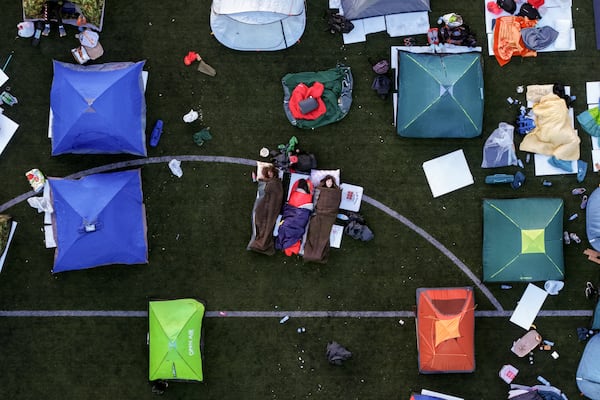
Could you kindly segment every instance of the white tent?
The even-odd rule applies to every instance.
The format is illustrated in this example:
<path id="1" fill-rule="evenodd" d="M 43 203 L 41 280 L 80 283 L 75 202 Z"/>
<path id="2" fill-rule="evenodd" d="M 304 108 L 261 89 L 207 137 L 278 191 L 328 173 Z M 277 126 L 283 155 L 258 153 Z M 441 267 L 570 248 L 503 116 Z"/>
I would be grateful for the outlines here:
<path id="1" fill-rule="evenodd" d="M 303 34 L 306 24 L 306 6 L 304 0 L 212 0 L 210 21 L 212 32 L 217 40 L 224 45 L 235 50 L 248 51 L 273 51 L 288 48 L 297 42 Z"/>

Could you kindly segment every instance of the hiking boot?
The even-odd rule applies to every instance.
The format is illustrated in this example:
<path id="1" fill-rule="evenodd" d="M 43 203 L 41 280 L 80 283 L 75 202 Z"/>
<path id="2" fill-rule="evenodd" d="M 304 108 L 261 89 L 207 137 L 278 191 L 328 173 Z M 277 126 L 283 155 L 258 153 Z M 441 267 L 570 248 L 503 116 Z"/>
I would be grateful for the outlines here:
<path id="1" fill-rule="evenodd" d="M 564 243 L 568 245 L 571 243 L 570 237 L 568 232 L 566 231 L 564 231 L 563 235 Z"/>
<path id="2" fill-rule="evenodd" d="M 582 198 L 582 200 L 580 206 L 581 209 L 585 209 L 587 205 L 588 200 L 588 196 L 586 195 L 585 194 Z"/>
<path id="3" fill-rule="evenodd" d="M 570 233 L 569 235 L 571 240 L 578 244 L 581 243 L 581 240 L 576 233 Z"/>
<path id="4" fill-rule="evenodd" d="M 44 36 L 49 36 L 50 30 L 50 24 L 45 24 L 45 25 L 41 34 Z"/>
<path id="5" fill-rule="evenodd" d="M 63 25 L 61 25 L 58 27 L 59 31 L 59 36 L 61 37 L 65 37 L 67 34 L 65 29 Z"/>
<path id="6" fill-rule="evenodd" d="M 572 194 L 575 195 L 580 195 L 586 192 L 586 189 L 584 188 L 576 188 L 572 190 Z"/>

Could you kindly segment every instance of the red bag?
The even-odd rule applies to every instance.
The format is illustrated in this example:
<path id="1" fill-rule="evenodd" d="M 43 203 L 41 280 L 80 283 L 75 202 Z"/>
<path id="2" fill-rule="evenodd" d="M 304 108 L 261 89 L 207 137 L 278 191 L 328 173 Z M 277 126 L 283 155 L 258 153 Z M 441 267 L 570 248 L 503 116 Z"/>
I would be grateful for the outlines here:
<path id="1" fill-rule="evenodd" d="M 544 0 L 528 0 L 527 2 L 537 9 L 544 5 Z"/>

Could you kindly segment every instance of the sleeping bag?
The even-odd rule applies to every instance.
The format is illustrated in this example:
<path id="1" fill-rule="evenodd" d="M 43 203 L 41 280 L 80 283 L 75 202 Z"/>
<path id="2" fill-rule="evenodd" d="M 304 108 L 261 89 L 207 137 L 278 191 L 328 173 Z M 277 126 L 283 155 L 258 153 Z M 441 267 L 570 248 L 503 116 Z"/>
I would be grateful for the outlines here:
<path id="1" fill-rule="evenodd" d="M 330 247 L 330 237 L 331 229 L 336 219 L 342 195 L 342 190 L 338 187 L 327 187 L 321 186 L 316 190 L 318 191 L 317 198 L 315 205 L 315 213 L 311 216 L 306 239 L 303 256 L 304 260 L 322 263 L 326 263 L 328 258 Z"/>
<path id="2" fill-rule="evenodd" d="M 292 186 L 289 199 L 283 208 L 282 216 L 275 243 L 275 248 L 284 251 L 286 255 L 298 254 L 300 250 L 301 241 L 313 209 L 313 186 L 311 180 L 299 179 Z"/>
<path id="3" fill-rule="evenodd" d="M 254 205 L 253 218 L 253 228 L 252 237 L 246 249 L 269 255 L 273 255 L 275 251 L 273 232 L 283 201 L 283 186 L 281 181 L 277 176 L 267 180 L 259 180 L 258 185 L 258 195 Z"/>

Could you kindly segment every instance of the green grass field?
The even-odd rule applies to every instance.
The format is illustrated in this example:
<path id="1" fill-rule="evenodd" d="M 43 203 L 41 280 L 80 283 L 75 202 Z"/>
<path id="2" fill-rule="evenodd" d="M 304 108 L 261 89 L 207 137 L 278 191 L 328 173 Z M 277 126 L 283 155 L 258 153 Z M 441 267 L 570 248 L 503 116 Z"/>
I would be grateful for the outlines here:
<path id="1" fill-rule="evenodd" d="M 100 41 L 106 52 L 97 62 L 146 60 L 149 79 L 146 93 L 148 132 L 158 118 L 166 124 L 159 146 L 149 149 L 149 156 L 213 155 L 257 159 L 261 147 L 273 148 L 297 135 L 301 147 L 316 154 L 320 169 L 340 168 L 342 181 L 363 186 L 366 194 L 406 217 L 445 245 L 480 278 L 482 274 L 482 199 L 545 196 L 563 198 L 566 216 L 578 211 L 580 217 L 564 226 L 584 239 L 582 243 L 565 246 L 566 277 L 564 290 L 546 300 L 544 310 L 591 310 L 594 305 L 583 296 L 586 281 L 598 281 L 598 267 L 581 254 L 585 248 L 585 214 L 570 189 L 584 185 L 590 193 L 599 182 L 592 169 L 582 185 L 571 175 L 552 177 L 553 187 L 544 187 L 529 163 L 525 168 L 526 184 L 516 192 L 507 185 L 486 185 L 483 178 L 491 173 L 514 173 L 517 169 L 481 170 L 483 142 L 501 121 L 513 122 L 519 110 L 505 102 L 518 85 L 564 82 L 577 97 L 575 114 L 585 110 L 585 82 L 598 80 L 592 5 L 577 1 L 572 8 L 578 50 L 569 52 L 541 53 L 535 58 L 515 59 L 501 68 L 484 45 L 485 111 L 483 136 L 475 139 L 415 140 L 396 136 L 391 99 L 381 100 L 370 87 L 374 76 L 368 59 L 389 58 L 390 46 L 402 44 L 403 38 L 390 38 L 386 33 L 370 34 L 366 42 L 344 46 L 340 36 L 329 34 L 324 18 L 327 1 L 307 1 L 308 22 L 300 43 L 279 52 L 239 52 L 226 48 L 210 35 L 210 0 L 169 2 L 109 0 Z M 340 250 L 333 250 L 327 265 L 308 264 L 280 253 L 270 258 L 245 251 L 251 232 L 250 215 L 256 192 L 249 166 L 183 161 L 183 178 L 174 177 L 165 163 L 142 166 L 150 254 L 148 265 L 107 267 L 52 275 L 53 251 L 44 247 L 43 216 L 24 201 L 6 210 L 19 224 L 0 278 L 0 310 L 114 310 L 145 311 L 150 297 L 170 298 L 197 297 L 206 300 L 208 311 L 413 311 L 416 288 L 466 286 L 474 284 L 451 261 L 410 228 L 364 202 L 361 212 L 376 235 L 372 242 L 359 242 L 345 235 Z M 164 396 L 175 399 L 408 399 L 411 392 L 426 388 L 471 399 L 506 399 L 508 386 L 497 376 L 501 366 L 510 363 L 521 370 L 515 382 L 532 386 L 541 374 L 573 399 L 579 397 L 574 375 L 584 344 L 577 341 L 576 328 L 589 325 L 589 318 L 542 317 L 534 321 L 543 337 L 555 342 L 560 358 L 554 361 L 548 352 L 536 351 L 534 366 L 510 353 L 511 344 L 525 332 L 505 318 L 478 318 L 476 322 L 476 370 L 473 374 L 418 375 L 414 319 L 401 326 L 396 318 L 293 318 L 283 326 L 274 318 L 205 318 L 204 384 L 172 383 Z M 0 388 L 1 399 L 153 399 L 148 380 L 147 318 L 5 317 L 0 319 L 0 351 L 4 381 Z M 4 1 L 0 15 L 0 67 L 12 52 L 7 84 L 20 103 L 3 111 L 21 126 L 0 157 L 1 180 L 0 205 L 31 190 L 24 173 L 38 167 L 46 176 L 59 177 L 130 158 L 126 156 L 71 155 L 51 157 L 47 128 L 53 59 L 73 63 L 69 50 L 78 45 L 75 27 L 67 27 L 68 37 L 59 39 L 56 29 L 36 48 L 26 39 L 16 37 L 16 25 L 22 18 L 21 1 Z M 351 66 L 355 82 L 352 109 L 344 120 L 309 132 L 292 127 L 283 113 L 281 79 L 286 73 L 330 69 L 339 62 Z M 421 166 L 424 161 L 463 148 L 476 184 L 433 200 Z M 484 44 L 484 2 L 431 0 L 430 24 L 434 27 L 439 14 L 459 12 Z M 333 339 L 349 348 L 355 356 L 342 367 L 328 365 L 324 346 Z M 214 79 L 185 66 L 181 60 L 191 49 L 199 52 L 218 72 Z M 517 283 L 511 291 L 488 285 L 505 310 L 513 310 L 526 285 Z M 209 126 L 214 138 L 200 148 L 192 141 L 192 133 Z M 580 130 L 582 159 L 591 163 L 591 145 L 587 134 Z M 181 117 L 192 108 L 202 110 L 203 119 L 188 126 Z M 494 310 L 492 303 L 477 289 L 477 310 Z M 415 36 L 418 44 L 427 44 L 425 35 Z M 295 333 L 299 325 L 308 328 L 306 334 Z"/>

